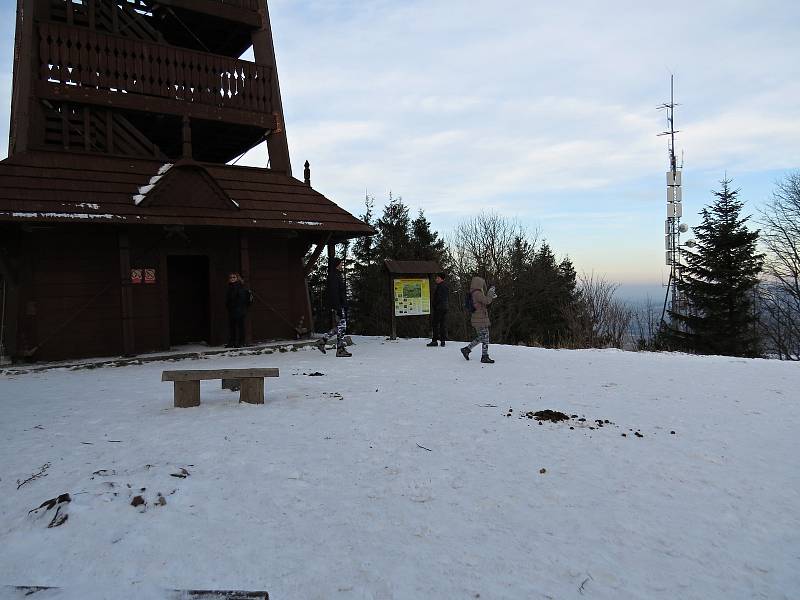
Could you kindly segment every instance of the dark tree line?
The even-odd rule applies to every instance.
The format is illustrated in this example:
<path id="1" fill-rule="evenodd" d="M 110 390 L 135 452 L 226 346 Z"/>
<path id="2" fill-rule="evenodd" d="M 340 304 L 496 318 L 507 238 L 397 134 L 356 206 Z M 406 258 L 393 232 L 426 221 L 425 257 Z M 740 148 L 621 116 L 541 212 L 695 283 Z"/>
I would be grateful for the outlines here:
<path id="1" fill-rule="evenodd" d="M 615 296 L 617 285 L 594 274 L 577 274 L 569 257 L 558 258 L 549 244 L 514 221 L 493 213 L 484 213 L 462 222 L 445 242 L 420 210 L 414 218 L 401 198 L 390 196 L 379 215 L 375 213 L 375 199 L 367 196 L 361 219 L 375 228 L 377 235 L 359 238 L 337 250 L 347 259 L 346 276 L 350 293 L 350 332 L 366 335 L 389 335 L 391 327 L 392 293 L 383 260 L 430 260 L 439 262 L 451 288 L 448 327 L 450 339 L 469 340 L 474 334 L 463 302 L 472 276 L 478 275 L 496 287 L 499 297 L 491 308 L 492 342 L 557 347 L 606 347 L 680 350 L 694 353 L 745 356 L 765 355 L 800 360 L 800 174 L 791 174 L 778 184 L 772 200 L 761 213 L 761 232 L 748 229 L 749 216 L 742 216 L 743 203 L 727 178 L 708 205 L 701 210 L 701 224 L 693 228 L 696 246 L 681 249 L 684 266 L 679 288 L 688 300 L 688 309 L 659 324 L 660 306 L 652 301 L 638 314 Z M 326 258 L 322 259 L 308 278 L 317 331 L 330 327 L 330 318 L 325 313 Z M 397 318 L 397 333 L 402 337 L 429 337 L 430 321 L 424 317 Z M 757 251 L 760 240 L 767 254 Z"/>
<path id="2" fill-rule="evenodd" d="M 444 241 L 432 230 L 429 222 L 422 211 L 412 220 L 409 210 L 400 197 L 394 197 L 390 194 L 389 200 L 380 217 L 376 218 L 374 212 L 374 198 L 367 196 L 365 200 L 365 211 L 359 218 L 377 230 L 377 235 L 358 238 L 336 251 L 346 259 L 346 276 L 349 295 L 349 331 L 364 335 L 385 335 L 389 333 L 392 297 L 388 277 L 384 269 L 384 259 L 405 260 L 432 260 L 438 262 L 446 273 L 449 266 L 447 249 Z M 327 267 L 327 258 L 321 258 L 309 278 L 309 286 L 317 331 L 322 331 L 330 327 L 330 317 L 326 313 L 325 291 Z M 406 337 L 423 337 L 428 335 L 429 325 L 427 319 L 419 318 L 398 319 L 398 335 Z"/>
<path id="3" fill-rule="evenodd" d="M 448 317 L 448 330 L 450 339 L 467 340 L 474 335 L 463 303 L 472 276 L 479 275 L 496 287 L 501 297 L 492 308 L 492 340 L 498 343 L 552 346 L 574 346 L 587 343 L 599 345 L 621 345 L 621 340 L 603 333 L 603 324 L 599 328 L 590 309 L 594 306 L 593 290 L 581 290 L 574 267 L 568 258 L 558 259 L 547 242 L 539 242 L 517 223 L 495 214 L 482 214 L 460 225 L 448 244 L 441 238 L 421 211 L 413 219 L 402 198 L 390 196 L 379 217 L 375 213 L 374 198 L 367 197 L 361 219 L 376 229 L 377 235 L 356 239 L 345 249 L 347 261 L 346 273 L 350 295 L 350 331 L 365 335 L 387 335 L 390 331 L 392 299 L 388 276 L 384 269 L 384 260 L 430 260 L 438 262 L 447 278 L 451 290 Z M 309 282 L 317 329 L 324 330 L 330 325 L 325 313 L 325 284 L 326 260 L 322 259 L 310 276 Z M 410 317 L 396 319 L 397 333 L 402 337 L 425 337 L 431 334 L 428 317 Z"/>

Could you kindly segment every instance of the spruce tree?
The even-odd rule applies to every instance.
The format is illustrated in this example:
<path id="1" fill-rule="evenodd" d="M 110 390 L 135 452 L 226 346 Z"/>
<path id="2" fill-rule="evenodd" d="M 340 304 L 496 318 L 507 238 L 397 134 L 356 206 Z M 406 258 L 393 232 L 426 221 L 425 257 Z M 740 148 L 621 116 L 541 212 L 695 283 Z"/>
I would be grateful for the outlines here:
<path id="1" fill-rule="evenodd" d="M 352 275 L 350 282 L 351 299 L 350 318 L 351 328 L 354 333 L 373 334 L 379 331 L 380 323 L 384 320 L 376 308 L 380 303 L 379 299 L 384 292 L 382 284 L 382 268 L 383 262 L 379 255 L 376 236 L 363 236 L 354 242 L 353 254 Z M 374 198 L 368 195 L 365 198 L 365 213 L 358 217 L 371 227 L 377 226 L 373 215 L 374 205 Z"/>
<path id="2" fill-rule="evenodd" d="M 377 253 L 381 260 L 388 258 L 396 260 L 408 260 L 413 259 L 410 234 L 411 221 L 409 215 L 409 208 L 404 203 L 401 197 L 393 197 L 390 192 L 389 203 L 385 206 L 381 216 L 376 223 L 376 228 L 378 232 Z"/>
<path id="3" fill-rule="evenodd" d="M 420 209 L 417 217 L 411 224 L 411 252 L 414 260 L 436 261 L 445 271 L 447 265 L 446 246 L 444 240 L 438 237 L 438 232 L 431 230 L 431 224 L 424 215 L 424 211 Z"/>
<path id="4" fill-rule="evenodd" d="M 757 253 L 758 231 L 750 231 L 746 226 L 749 216 L 741 217 L 742 203 L 738 198 L 739 190 L 730 189 L 731 180 L 721 180 L 722 189 L 713 192 L 715 200 L 701 211 L 701 224 L 693 228 L 696 244 L 694 249 L 681 248 L 681 254 L 685 264 L 677 287 L 688 299 L 688 314 L 670 313 L 672 320 L 669 336 L 674 347 L 703 354 L 714 354 L 751 357 L 759 354 L 754 295 L 764 256 Z"/>

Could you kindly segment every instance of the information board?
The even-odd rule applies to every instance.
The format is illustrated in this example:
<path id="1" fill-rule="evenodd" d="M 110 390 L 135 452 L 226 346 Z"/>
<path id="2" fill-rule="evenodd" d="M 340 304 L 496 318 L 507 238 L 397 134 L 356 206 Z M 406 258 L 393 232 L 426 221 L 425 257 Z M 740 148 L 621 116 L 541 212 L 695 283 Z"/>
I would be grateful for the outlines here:
<path id="1" fill-rule="evenodd" d="M 430 315 L 430 284 L 428 278 L 414 278 L 412 279 L 394 279 L 394 312 L 395 316 L 407 316 Z"/>

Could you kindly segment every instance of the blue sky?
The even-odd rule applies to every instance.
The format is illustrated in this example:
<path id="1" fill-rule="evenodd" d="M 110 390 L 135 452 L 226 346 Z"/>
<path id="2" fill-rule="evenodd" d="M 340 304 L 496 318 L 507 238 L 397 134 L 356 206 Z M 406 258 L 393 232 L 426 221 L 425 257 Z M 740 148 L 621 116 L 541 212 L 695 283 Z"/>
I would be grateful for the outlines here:
<path id="1" fill-rule="evenodd" d="M 800 166 L 800 4 L 793 0 L 624 1 L 547 3 L 536 0 L 495 0 L 491 3 L 468 0 L 389 1 L 385 0 L 271 0 L 270 6 L 294 175 L 302 177 L 302 162 L 311 161 L 313 186 L 356 215 L 361 213 L 367 190 L 381 204 L 392 190 L 415 210 L 422 207 L 435 228 L 445 235 L 460 221 L 483 210 L 494 210 L 539 231 L 560 255 L 568 254 L 579 270 L 593 271 L 633 289 L 659 294 L 665 273 L 663 231 L 667 158 L 664 114 L 655 108 L 668 99 L 670 73 L 676 81 L 678 148 L 684 155 L 684 221 L 691 225 L 727 172 L 752 213 L 770 196 L 775 180 Z M 0 137 L 7 138 L 13 42 L 14 2 L 2 0 L 0 55 Z M 265 165 L 266 151 L 259 147 L 238 164 Z"/>

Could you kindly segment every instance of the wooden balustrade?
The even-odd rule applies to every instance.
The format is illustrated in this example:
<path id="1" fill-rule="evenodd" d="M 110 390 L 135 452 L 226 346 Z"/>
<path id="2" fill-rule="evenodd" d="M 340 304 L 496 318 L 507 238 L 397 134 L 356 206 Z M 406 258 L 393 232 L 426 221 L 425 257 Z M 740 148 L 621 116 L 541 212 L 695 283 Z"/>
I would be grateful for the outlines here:
<path id="1" fill-rule="evenodd" d="M 40 48 L 40 79 L 54 85 L 84 88 L 155 97 L 216 107 L 266 113 L 272 113 L 271 68 L 242 60 L 102 34 L 83 28 L 42 22 L 39 26 Z M 250 0 L 238 0 L 238 3 L 250 4 Z"/>

